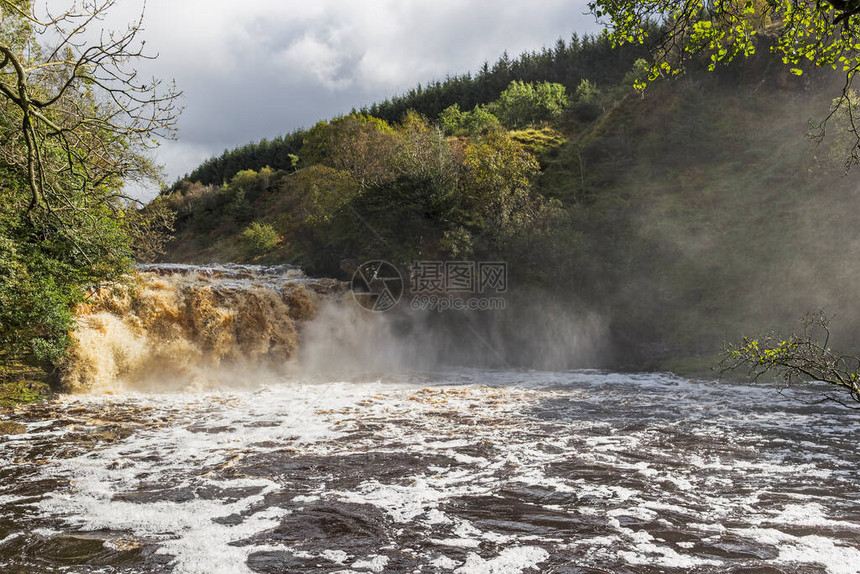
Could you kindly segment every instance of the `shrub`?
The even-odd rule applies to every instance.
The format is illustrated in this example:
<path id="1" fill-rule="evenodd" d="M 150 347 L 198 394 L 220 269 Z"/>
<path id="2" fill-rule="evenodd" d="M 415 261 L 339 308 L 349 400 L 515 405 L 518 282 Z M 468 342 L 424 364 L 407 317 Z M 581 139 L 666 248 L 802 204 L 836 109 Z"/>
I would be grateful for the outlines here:
<path id="1" fill-rule="evenodd" d="M 249 256 L 257 256 L 262 255 L 276 247 L 280 239 L 279 235 L 274 228 L 270 224 L 258 222 L 253 222 L 243 230 L 240 236 L 244 248 Z"/>
<path id="2" fill-rule="evenodd" d="M 533 84 L 520 81 L 512 81 L 508 87 L 492 105 L 491 109 L 502 123 L 509 128 L 515 128 L 554 120 L 559 118 L 569 102 L 565 87 L 558 83 L 542 82 Z"/>
<path id="3" fill-rule="evenodd" d="M 458 104 L 454 104 L 444 110 L 439 117 L 439 124 L 445 135 L 470 135 L 475 136 L 502 129 L 498 118 L 490 112 L 486 106 L 477 106 L 472 110 L 468 112 L 461 111 Z"/>

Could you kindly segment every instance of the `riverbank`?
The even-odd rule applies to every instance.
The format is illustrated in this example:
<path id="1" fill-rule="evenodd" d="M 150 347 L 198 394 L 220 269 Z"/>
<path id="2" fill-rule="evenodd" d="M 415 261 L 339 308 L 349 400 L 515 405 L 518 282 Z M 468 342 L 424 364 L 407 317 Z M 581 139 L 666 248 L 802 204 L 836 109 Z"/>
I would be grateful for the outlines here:
<path id="1" fill-rule="evenodd" d="M 39 401 L 49 397 L 52 391 L 51 387 L 52 375 L 45 370 L 15 361 L 0 363 L 0 407 L 6 408 Z M 4 434 L 1 428 L 0 434 Z"/>

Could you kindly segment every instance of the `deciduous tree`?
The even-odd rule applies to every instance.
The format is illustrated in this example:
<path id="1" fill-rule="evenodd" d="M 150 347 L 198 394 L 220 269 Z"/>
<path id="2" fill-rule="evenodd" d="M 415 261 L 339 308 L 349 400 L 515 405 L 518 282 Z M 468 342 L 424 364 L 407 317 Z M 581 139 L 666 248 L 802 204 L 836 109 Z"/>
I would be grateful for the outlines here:
<path id="1" fill-rule="evenodd" d="M 3 127 L 7 136 L 2 147 L 2 161 L 26 174 L 26 182 L 31 195 L 27 213 L 43 210 L 62 226 L 72 208 L 66 198 L 71 187 L 100 203 L 119 197 L 117 189 L 123 180 L 155 177 L 156 171 L 145 152 L 155 144 L 154 138 L 173 136 L 178 113 L 176 89 L 159 81 L 141 78 L 134 66 L 147 55 L 139 38 L 141 20 L 118 32 L 99 30 L 102 21 L 118 0 L 89 0 L 59 13 L 38 13 L 32 2 L 20 0 L 0 0 L 0 95 L 3 105 Z"/>
<path id="2" fill-rule="evenodd" d="M 322 163 L 338 170 L 344 170 L 350 173 L 362 188 L 393 180 L 394 176 L 390 162 L 398 142 L 393 130 L 386 122 L 375 117 L 359 114 L 351 114 L 328 122 L 319 122 L 306 135 L 302 149 L 302 160 L 305 164 Z"/>
<path id="3" fill-rule="evenodd" d="M 607 26 L 607 33 L 616 46 L 627 44 L 643 44 L 649 46 L 653 59 L 649 80 L 681 73 L 690 57 L 704 55 L 712 68 L 755 53 L 762 44 L 756 42 L 756 36 L 767 36 L 773 39 L 764 45 L 780 56 L 791 74 L 802 75 L 804 67 L 812 65 L 836 70 L 844 74 L 844 85 L 837 105 L 817 126 L 815 137 L 823 140 L 829 119 L 843 109 L 847 109 L 852 119 L 851 129 L 854 141 L 846 162 L 847 167 L 860 162 L 860 133 L 853 102 L 850 96 L 852 84 L 860 67 L 860 2 L 839 0 L 592 0 L 588 4 L 596 17 Z M 653 22 L 661 24 L 655 36 Z M 638 87 L 644 88 L 646 81 L 637 81 Z"/>
<path id="4" fill-rule="evenodd" d="M 86 0 L 58 12 L 38 9 L 31 0 L 0 0 L 0 261 L 0 361 L 9 357 L 32 356 L 52 363 L 60 359 L 72 319 L 71 306 L 83 298 L 85 286 L 118 277 L 131 264 L 130 226 L 121 186 L 130 179 L 156 178 L 158 171 L 147 153 L 157 137 L 172 137 L 175 128 L 178 92 L 169 84 L 141 78 L 135 66 L 146 56 L 140 36 L 140 19 L 119 31 L 102 30 L 103 21 L 118 0 Z"/>
<path id="5" fill-rule="evenodd" d="M 754 338 L 746 338 L 738 344 L 725 346 L 720 367 L 722 373 L 743 369 L 753 381 L 770 376 L 780 381 L 787 387 L 817 381 L 828 384 L 833 392 L 822 392 L 822 401 L 832 401 L 860 410 L 860 406 L 846 404 L 845 399 L 860 404 L 860 357 L 834 352 L 830 347 L 830 318 L 820 312 L 806 316 L 802 321 L 803 331 L 784 337 L 770 335 Z"/>
<path id="6" fill-rule="evenodd" d="M 492 245 L 497 245 L 534 217 L 537 204 L 531 190 L 531 180 L 539 171 L 539 165 L 535 158 L 520 144 L 503 133 L 491 133 L 483 138 L 468 144 L 464 151 L 462 185 L 462 192 L 472 226 L 482 231 Z"/>

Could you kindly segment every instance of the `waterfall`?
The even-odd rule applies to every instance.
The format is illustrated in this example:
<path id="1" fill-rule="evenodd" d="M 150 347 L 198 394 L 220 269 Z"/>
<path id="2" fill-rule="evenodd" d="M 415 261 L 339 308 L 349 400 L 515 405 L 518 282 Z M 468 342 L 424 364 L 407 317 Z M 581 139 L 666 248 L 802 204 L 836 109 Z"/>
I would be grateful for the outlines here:
<path id="1" fill-rule="evenodd" d="M 136 273 L 123 282 L 92 289 L 86 302 L 77 309 L 77 322 L 68 356 L 61 367 L 63 386 L 70 391 L 161 390 L 176 390 L 259 383 L 261 371 L 276 374 L 284 371 L 297 350 L 298 326 L 316 314 L 321 299 L 343 291 L 343 284 L 335 280 L 307 278 L 298 268 L 286 265 L 268 267 L 244 265 L 196 266 L 164 264 L 139 266 Z"/>

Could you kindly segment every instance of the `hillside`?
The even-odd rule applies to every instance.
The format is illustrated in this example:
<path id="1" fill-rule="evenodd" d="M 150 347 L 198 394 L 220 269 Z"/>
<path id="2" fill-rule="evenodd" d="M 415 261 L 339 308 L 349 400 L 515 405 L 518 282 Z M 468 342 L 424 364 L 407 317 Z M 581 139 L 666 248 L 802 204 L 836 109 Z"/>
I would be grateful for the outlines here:
<path id="1" fill-rule="evenodd" d="M 463 111 L 495 101 L 512 81 L 536 82 L 547 81 L 563 84 L 572 94 L 583 79 L 588 79 L 600 86 L 614 86 L 623 82 L 626 73 L 637 58 L 647 58 L 647 52 L 642 46 L 629 46 L 614 50 L 610 41 L 603 37 L 579 36 L 575 34 L 567 41 L 559 39 L 553 47 L 525 53 L 515 58 L 504 54 L 493 64 L 486 63 L 474 74 L 455 75 L 421 85 L 385 101 L 362 107 L 359 112 L 393 123 L 398 123 L 409 109 L 434 119 L 445 109 L 456 103 Z M 243 170 L 258 170 L 264 167 L 287 170 L 294 167 L 290 154 L 299 154 L 307 130 L 299 129 L 274 139 L 248 143 L 206 160 L 182 179 L 193 182 L 217 185 L 229 182 L 236 173 Z M 180 182 L 176 182 L 170 189 L 175 190 Z"/>
<path id="2" fill-rule="evenodd" d="M 575 89 L 568 88 L 565 110 L 519 123 L 505 105 L 506 93 L 471 110 L 447 107 L 437 116 L 408 115 L 398 123 L 358 114 L 320 124 L 304 136 L 298 164 L 286 170 L 239 171 L 223 188 L 190 181 L 179 182 L 168 202 L 179 211 L 176 238 L 164 259 L 185 262 L 242 261 L 298 263 L 313 273 L 349 277 L 343 262 L 380 258 L 405 264 L 414 259 L 506 260 L 519 296 L 532 302 L 521 309 L 564 307 L 566 319 L 598 322 L 610 349 L 584 363 L 689 370 L 710 362 L 723 341 L 770 329 L 792 330 L 799 315 L 821 308 L 837 316 L 836 334 L 846 347 L 860 345 L 860 325 L 851 291 L 860 244 L 850 235 L 857 223 L 851 207 L 858 194 L 857 170 L 843 177 L 844 133 L 836 117 L 823 144 L 816 147 L 807 136 L 809 118 L 824 118 L 835 92 L 827 76 L 789 77 L 775 60 L 762 56 L 717 73 L 691 72 L 686 78 L 652 84 L 644 98 L 626 87 L 636 70 L 632 60 L 614 69 L 618 84 L 596 84 L 578 76 Z M 391 102 L 365 111 L 393 109 Z"/>
<path id="3" fill-rule="evenodd" d="M 794 331 L 801 315 L 820 309 L 836 316 L 836 343 L 854 347 L 860 340 L 860 323 L 851 284 L 857 273 L 857 243 L 850 232 L 857 224 L 852 208 L 860 191 L 856 169 L 845 176 L 843 162 L 848 151 L 843 127 L 835 121 L 826 140 L 818 147 L 807 136 L 809 119 L 826 116 L 834 89 L 823 80 L 813 88 L 783 83 L 782 75 L 770 75 L 766 81 L 739 83 L 729 75 L 692 77 L 657 86 L 643 99 L 628 97 L 596 123 L 591 132 L 567 146 L 538 180 L 541 193 L 563 200 L 583 238 L 582 257 L 558 262 L 583 296 L 612 318 L 616 349 L 636 363 L 646 356 L 663 368 L 670 357 L 713 354 L 722 342 L 769 330 Z"/>

